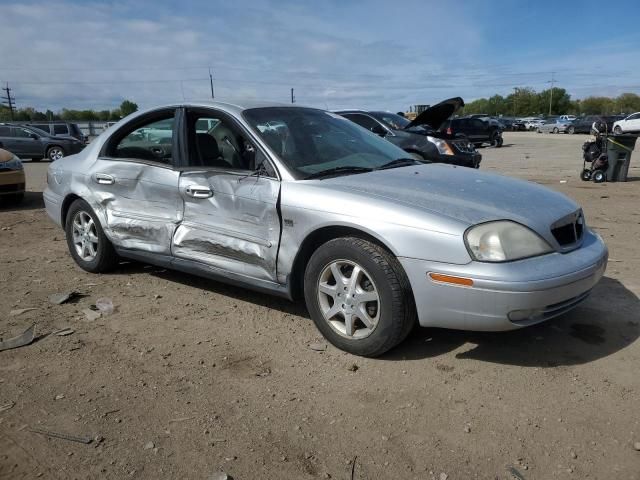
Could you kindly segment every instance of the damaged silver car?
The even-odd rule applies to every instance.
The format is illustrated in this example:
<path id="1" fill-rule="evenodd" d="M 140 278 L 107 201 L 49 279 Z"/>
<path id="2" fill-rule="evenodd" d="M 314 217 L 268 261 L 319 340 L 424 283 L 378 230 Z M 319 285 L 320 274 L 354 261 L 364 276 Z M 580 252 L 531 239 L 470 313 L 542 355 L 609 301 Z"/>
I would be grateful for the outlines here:
<path id="1" fill-rule="evenodd" d="M 137 113 L 116 124 L 78 154 L 56 161 L 49 168 L 45 198 L 48 215 L 65 230 L 70 253 L 80 267 L 93 273 L 111 270 L 121 258 L 134 259 L 294 299 L 303 297 L 318 329 L 334 346 L 359 355 L 378 356 L 401 342 L 416 323 L 426 327 L 500 331 L 529 326 L 567 312 L 585 299 L 604 273 L 608 251 L 601 238 L 587 227 L 581 208 L 566 196 L 532 183 L 443 164 L 420 164 L 389 142 L 343 118 L 323 110 L 294 106 L 199 103 L 173 105 Z"/>

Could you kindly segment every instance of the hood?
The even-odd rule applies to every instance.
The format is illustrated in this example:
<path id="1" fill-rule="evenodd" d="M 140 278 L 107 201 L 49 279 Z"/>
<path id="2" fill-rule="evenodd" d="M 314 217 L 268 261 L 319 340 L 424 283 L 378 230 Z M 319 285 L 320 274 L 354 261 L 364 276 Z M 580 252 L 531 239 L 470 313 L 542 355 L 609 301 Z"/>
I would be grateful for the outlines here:
<path id="1" fill-rule="evenodd" d="M 428 108 L 417 116 L 406 128 L 409 128 L 423 125 L 427 125 L 437 131 L 447 119 L 457 110 L 465 105 L 463 99 L 459 97 L 453 97 Z"/>
<path id="2" fill-rule="evenodd" d="M 453 219 L 463 223 L 465 227 L 489 221 L 507 219 L 526 225 L 554 244 L 550 229 L 552 223 L 580 209 L 579 205 L 564 195 L 537 184 L 504 176 L 482 172 L 472 169 L 441 164 L 429 164 L 344 176 L 321 180 L 323 187 L 384 199 L 402 206 Z"/>

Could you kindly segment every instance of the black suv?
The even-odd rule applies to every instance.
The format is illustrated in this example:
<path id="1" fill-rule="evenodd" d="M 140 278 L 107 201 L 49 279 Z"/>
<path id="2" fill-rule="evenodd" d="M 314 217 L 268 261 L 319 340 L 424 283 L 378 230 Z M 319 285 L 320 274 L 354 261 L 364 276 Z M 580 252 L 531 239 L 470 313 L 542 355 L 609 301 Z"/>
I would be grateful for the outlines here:
<path id="1" fill-rule="evenodd" d="M 40 129 L 21 125 L 16 125 L 0 124 L 0 147 L 8 150 L 21 158 L 30 158 L 34 161 L 38 161 L 43 158 L 47 158 L 52 161 L 62 158 L 67 155 L 78 153 L 84 148 L 85 144 L 80 140 L 70 137 L 55 137 Z"/>
<path id="2" fill-rule="evenodd" d="M 465 136 L 452 136 L 438 131 L 439 126 L 460 107 L 464 105 L 463 99 L 457 97 L 445 101 L 431 107 L 419 114 L 413 122 L 400 115 L 394 113 L 381 111 L 345 110 L 334 112 L 381 136 L 407 152 L 420 161 L 427 162 L 445 163 L 474 168 L 478 168 L 482 157 Z"/>
<path id="3" fill-rule="evenodd" d="M 502 129 L 499 122 L 486 118 L 466 117 L 462 117 L 449 120 L 443 123 L 439 130 L 449 135 L 464 134 L 477 148 L 486 143 L 497 147 L 501 147 L 503 143 L 502 133 Z"/>
<path id="4" fill-rule="evenodd" d="M 58 121 L 52 121 L 50 122 L 34 122 L 26 123 L 25 125 L 42 130 L 47 133 L 53 136 L 72 137 L 84 142 L 86 142 L 87 138 L 82 132 L 77 124 L 68 122 Z"/>

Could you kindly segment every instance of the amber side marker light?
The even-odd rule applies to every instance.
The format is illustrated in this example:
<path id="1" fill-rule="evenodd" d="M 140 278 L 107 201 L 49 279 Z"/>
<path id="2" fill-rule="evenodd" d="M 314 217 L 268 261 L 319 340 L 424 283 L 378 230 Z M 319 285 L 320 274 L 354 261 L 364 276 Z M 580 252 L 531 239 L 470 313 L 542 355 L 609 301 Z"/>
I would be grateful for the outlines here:
<path id="1" fill-rule="evenodd" d="M 462 286 L 473 286 L 473 280 L 468 278 L 452 276 L 436 273 L 431 272 L 428 275 L 432 280 L 437 282 L 446 283 Z"/>

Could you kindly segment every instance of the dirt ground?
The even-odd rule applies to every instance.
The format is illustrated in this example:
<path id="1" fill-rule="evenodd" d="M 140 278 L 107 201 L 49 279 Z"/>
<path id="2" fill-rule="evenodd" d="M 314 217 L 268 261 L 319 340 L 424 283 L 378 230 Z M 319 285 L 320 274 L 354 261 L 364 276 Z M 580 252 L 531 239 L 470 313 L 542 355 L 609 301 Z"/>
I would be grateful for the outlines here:
<path id="1" fill-rule="evenodd" d="M 362 359 L 329 347 L 321 353 L 308 346 L 323 341 L 301 305 L 182 274 L 134 263 L 125 264 L 112 275 L 92 275 L 79 270 L 68 255 L 63 232 L 47 220 L 41 195 L 48 163 L 25 163 L 29 193 L 22 207 L 0 208 L 0 336 L 9 339 L 35 322 L 39 338 L 28 346 L 0 353 L 0 479 L 172 478 L 207 479 L 222 471 L 237 479 L 556 479 L 640 479 L 640 452 L 633 449 L 640 436 L 640 152 L 636 151 L 629 183 L 592 184 L 580 181 L 582 136 L 544 135 L 523 132 L 506 134 L 503 149 L 484 148 L 482 169 L 536 181 L 569 195 L 583 205 L 588 223 L 602 235 L 611 250 L 607 274 L 588 301 L 562 318 L 516 332 L 483 334 L 433 329 L 417 329 L 405 343 L 380 359 Z M 112 298 L 115 313 L 88 322 L 83 311 L 102 297 Z M 31 432 L 35 428 L 99 439 L 87 445 Z M 72 290 L 86 294 L 72 303 L 53 305 L 50 294 Z M 67 326 L 74 330 L 68 337 L 50 333 Z M 16 309 L 35 308 L 16 316 Z"/>

